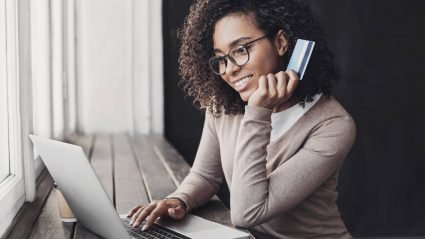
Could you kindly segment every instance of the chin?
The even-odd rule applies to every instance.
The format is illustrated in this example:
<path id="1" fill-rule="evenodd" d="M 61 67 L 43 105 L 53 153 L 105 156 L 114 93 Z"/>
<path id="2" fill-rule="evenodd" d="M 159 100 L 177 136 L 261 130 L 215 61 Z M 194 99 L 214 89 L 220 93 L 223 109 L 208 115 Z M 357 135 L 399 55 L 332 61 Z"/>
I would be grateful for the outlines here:
<path id="1" fill-rule="evenodd" d="M 245 102 L 248 102 L 249 98 L 252 94 L 252 92 L 242 92 L 240 95 L 241 99 Z"/>

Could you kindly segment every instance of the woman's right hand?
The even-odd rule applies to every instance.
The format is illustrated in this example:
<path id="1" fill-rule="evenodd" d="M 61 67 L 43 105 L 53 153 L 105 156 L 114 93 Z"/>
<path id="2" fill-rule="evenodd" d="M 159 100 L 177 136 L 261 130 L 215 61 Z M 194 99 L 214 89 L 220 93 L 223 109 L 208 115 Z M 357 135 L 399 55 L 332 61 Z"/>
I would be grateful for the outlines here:
<path id="1" fill-rule="evenodd" d="M 150 204 L 139 205 L 130 210 L 127 216 L 128 218 L 132 217 L 130 225 L 137 227 L 147 218 L 148 218 L 146 223 L 141 230 L 145 230 L 149 227 L 155 222 L 158 217 L 163 216 L 168 216 L 174 219 L 182 219 L 186 214 L 186 206 L 184 202 L 176 198 L 169 198 L 165 199 L 152 201 Z"/>
<path id="2" fill-rule="evenodd" d="M 276 74 L 269 74 L 266 76 L 261 76 L 258 80 L 258 86 L 256 90 L 251 94 L 248 100 L 248 105 L 255 106 L 272 109 L 279 105 L 284 103 L 290 99 L 294 93 L 296 88 L 300 81 L 297 73 L 293 70 L 286 71 L 281 71 Z"/>

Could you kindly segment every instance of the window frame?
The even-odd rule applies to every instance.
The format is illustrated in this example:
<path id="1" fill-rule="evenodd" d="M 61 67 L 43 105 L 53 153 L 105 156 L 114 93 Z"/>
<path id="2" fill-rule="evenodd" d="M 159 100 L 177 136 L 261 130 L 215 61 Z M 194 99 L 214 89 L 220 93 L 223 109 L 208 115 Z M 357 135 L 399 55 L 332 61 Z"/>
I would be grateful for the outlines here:
<path id="1" fill-rule="evenodd" d="M 9 145 L 8 138 L 8 112 L 7 114 L 8 108 L 7 89 L 6 62 L 7 62 L 4 56 L 6 56 L 6 40 L 5 38 L 6 34 L 0 34 L 0 105 L 0 130 L 1 134 L 0 145 L 0 170 L 4 170 L 0 174 L 0 184 L 7 178 L 10 173 Z M 0 0 L 0 32 L 6 32 L 5 2 L 2 0 Z M 4 159 L 7 158 L 7 160 Z"/>
<path id="2" fill-rule="evenodd" d="M 23 158 L 24 154 L 22 140 L 20 103 L 21 103 L 19 95 L 20 89 L 19 71 L 18 30 L 18 1 L 8 0 L 0 0 L 0 4 L 5 7 L 6 29 L 6 72 L 8 107 L 8 124 L 10 172 L 8 177 L 0 184 L 0 235 L 2 235 L 7 229 L 15 216 L 25 201 L 25 184 L 23 174 Z"/>
<path id="3" fill-rule="evenodd" d="M 68 131 L 73 132 L 76 126 L 76 101 L 75 43 L 75 0 L 68 1 L 52 2 L 47 0 L 31 4 L 32 0 L 0 0 L 0 24 L 4 24 L 4 29 L 0 27 L 0 35 L 6 39 L 2 47 L 5 51 L 4 58 L 4 75 L 7 80 L 1 82 L 0 87 L 7 84 L 7 89 L 1 88 L 0 93 L 4 90 L 7 94 L 7 132 L 8 154 L 10 159 L 9 174 L 0 184 L 0 238 L 6 233 L 25 201 L 32 202 L 35 198 L 35 180 L 45 168 L 43 163 L 34 150 L 28 136 L 32 131 L 41 136 L 58 139 L 63 139 Z M 73 101 L 69 102 L 68 93 Z M 71 111 L 68 116 L 65 111 Z M 54 59 L 59 61 L 54 63 Z M 71 125 L 67 122 L 71 120 Z"/>

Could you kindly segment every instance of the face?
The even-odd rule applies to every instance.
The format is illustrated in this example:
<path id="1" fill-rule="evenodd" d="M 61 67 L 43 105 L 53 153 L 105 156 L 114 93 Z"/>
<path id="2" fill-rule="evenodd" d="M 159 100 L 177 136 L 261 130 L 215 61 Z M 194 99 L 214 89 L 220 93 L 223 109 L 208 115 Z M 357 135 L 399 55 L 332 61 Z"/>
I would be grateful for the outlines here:
<path id="1" fill-rule="evenodd" d="M 249 54 L 249 60 L 244 66 L 239 66 L 227 59 L 227 66 L 224 74 L 221 75 L 222 79 L 226 82 L 239 93 L 243 101 L 248 101 L 249 97 L 257 88 L 258 84 L 258 80 L 262 75 L 266 75 L 270 73 L 274 74 L 281 70 L 282 66 L 281 57 L 286 52 L 287 42 L 283 34 L 278 33 L 276 39 L 272 40 L 266 38 L 256 41 L 248 46 Z M 220 19 L 215 25 L 213 37 L 213 42 L 216 56 L 221 56 L 226 55 L 233 46 L 239 46 L 261 37 L 266 34 L 256 26 L 252 15 L 240 14 L 231 14 Z"/>

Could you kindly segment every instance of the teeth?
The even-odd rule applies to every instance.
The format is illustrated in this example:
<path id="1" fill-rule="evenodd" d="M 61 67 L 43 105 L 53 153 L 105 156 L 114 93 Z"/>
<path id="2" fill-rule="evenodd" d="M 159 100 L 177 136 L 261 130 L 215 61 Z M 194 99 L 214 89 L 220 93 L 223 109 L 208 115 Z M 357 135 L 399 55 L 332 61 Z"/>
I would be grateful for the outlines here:
<path id="1" fill-rule="evenodd" d="M 245 77 L 238 81 L 233 84 L 237 87 L 242 85 L 248 81 L 250 80 L 251 76 L 246 76 L 248 77 Z"/>

